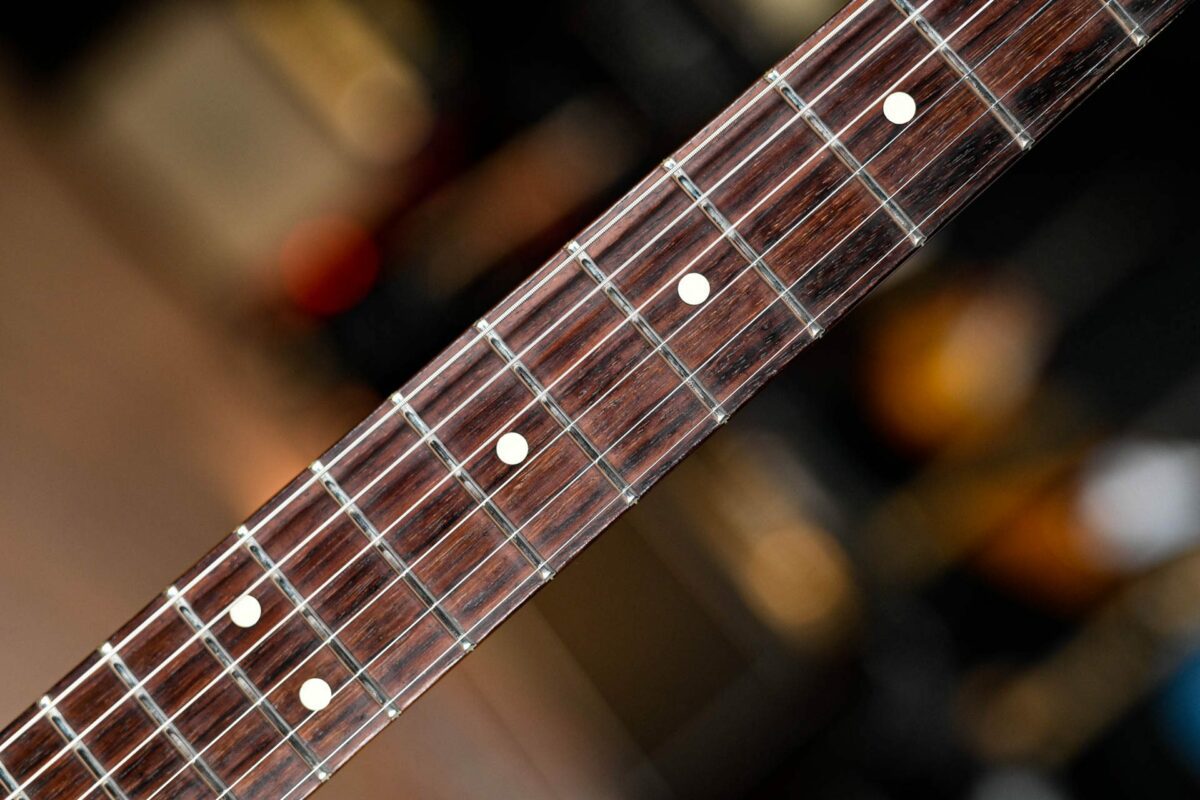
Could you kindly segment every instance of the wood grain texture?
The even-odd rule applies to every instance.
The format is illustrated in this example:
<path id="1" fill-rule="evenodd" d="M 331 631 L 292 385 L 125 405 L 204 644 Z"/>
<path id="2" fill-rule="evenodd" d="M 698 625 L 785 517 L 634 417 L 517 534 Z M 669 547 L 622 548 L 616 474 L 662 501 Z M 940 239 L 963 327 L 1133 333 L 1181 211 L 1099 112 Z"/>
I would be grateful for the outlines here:
<path id="1" fill-rule="evenodd" d="M 1120 4 L 1127 9 L 1149 34 L 1154 35 L 1160 31 L 1188 4 L 1189 0 L 1120 0 Z"/>
<path id="2" fill-rule="evenodd" d="M 952 43 L 961 56 L 1035 136 L 1043 135 L 1062 115 L 1137 50 L 1135 44 L 1099 0 L 998 0 L 976 16 L 972 5 L 957 3 L 952 0 L 933 0 L 924 13 L 940 32 L 957 31 Z"/>
<path id="3" fill-rule="evenodd" d="M 463 644 L 412 583 L 413 578 L 477 642 L 541 586 L 545 577 L 389 402 L 319 458 L 411 573 L 401 574 L 306 470 L 247 522 L 255 539 L 357 661 L 404 709 L 464 654 Z M 925 234 L 934 232 L 1021 154 L 1012 136 L 984 101 L 891 3 L 875 0 L 849 5 L 777 67 L 786 81 Z M 842 157 L 764 81 L 752 87 L 672 156 L 806 308 L 828 328 L 916 248 Z M 578 237 L 597 266 L 728 411 L 739 406 L 813 338 L 738 250 L 661 170 L 655 170 Z M 560 252 L 485 317 L 611 467 L 640 495 L 716 427 L 715 417 L 578 264 Z M 555 569 L 561 568 L 627 507 L 615 485 L 492 348 L 471 330 L 404 386 L 401 393 L 500 512 Z M 176 581 L 188 602 L 306 745 L 333 771 L 388 722 L 382 708 L 232 535 Z M 1137 49 L 1101 0 L 995 0 L 985 7 L 960 0 L 932 0 L 924 16 L 1034 137 L 1043 133 Z M 176 614 L 159 598 L 110 638 L 131 670 L 217 774 L 242 798 L 305 796 L 320 784 L 311 770 Z M 51 689 L 60 709 L 130 796 L 202 797 L 213 795 L 95 654 Z M 5 729 L 1 760 L 35 798 L 100 797 L 93 778 L 34 706 Z M 1126 0 L 1124 5 L 1147 32 L 1156 33 L 1184 6 L 1182 0 Z M 336 691 L 330 707 L 313 715 L 298 702 L 298 686 L 310 677 L 322 677 Z M 918 116 L 900 127 L 883 118 L 879 102 L 896 88 L 913 95 Z M 696 308 L 680 302 L 674 286 L 685 272 L 700 272 L 711 282 L 712 298 Z M 510 430 L 523 434 L 531 449 L 523 464 L 506 465 L 495 456 L 495 439 Z M 245 592 L 260 600 L 263 618 L 249 630 L 233 625 L 225 610 Z"/>

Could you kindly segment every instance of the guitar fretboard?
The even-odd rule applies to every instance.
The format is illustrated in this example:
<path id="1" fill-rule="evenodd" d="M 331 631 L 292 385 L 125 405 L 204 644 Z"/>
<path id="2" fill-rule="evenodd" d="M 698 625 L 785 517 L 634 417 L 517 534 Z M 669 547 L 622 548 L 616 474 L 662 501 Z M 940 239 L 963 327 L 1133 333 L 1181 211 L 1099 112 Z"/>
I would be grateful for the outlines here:
<path id="1" fill-rule="evenodd" d="M 300 798 L 311 792 L 560 569 L 801 350 L 817 338 L 1181 10 L 1184 0 L 855 0 L 757 83 L 169 588 L 0 734 L 0 787 L 7 798 Z"/>

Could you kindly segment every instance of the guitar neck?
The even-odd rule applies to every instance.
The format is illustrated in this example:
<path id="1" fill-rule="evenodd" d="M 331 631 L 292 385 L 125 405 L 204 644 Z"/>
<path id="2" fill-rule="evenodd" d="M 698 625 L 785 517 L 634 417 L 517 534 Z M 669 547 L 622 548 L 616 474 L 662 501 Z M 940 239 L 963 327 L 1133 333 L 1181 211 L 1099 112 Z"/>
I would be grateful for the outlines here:
<path id="1" fill-rule="evenodd" d="M 820 336 L 1180 11 L 1184 0 L 855 0 L 806 41 L 207 555 L 0 734 L 0 785 L 7 798 L 302 797 L 311 792 L 547 581 L 799 352 Z"/>

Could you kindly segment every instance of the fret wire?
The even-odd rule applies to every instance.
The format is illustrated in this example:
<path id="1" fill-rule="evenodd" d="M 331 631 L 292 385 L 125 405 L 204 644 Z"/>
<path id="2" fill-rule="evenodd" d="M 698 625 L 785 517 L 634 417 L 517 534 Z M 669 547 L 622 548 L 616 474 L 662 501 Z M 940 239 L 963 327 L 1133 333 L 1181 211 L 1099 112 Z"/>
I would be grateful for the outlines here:
<path id="1" fill-rule="evenodd" d="M 16 735 L 15 733 L 14 735 Z"/>
<path id="2" fill-rule="evenodd" d="M 1113 17 L 1137 47 L 1143 47 L 1149 39 L 1145 31 L 1129 11 L 1116 0 L 1098 0 Z"/>
<path id="3" fill-rule="evenodd" d="M 918 247 L 923 246 L 927 238 L 910 217 L 850 150 L 816 113 L 780 75 L 776 70 L 770 70 L 764 78 L 843 163 L 852 173 L 853 177 L 861 183 L 889 215 L 905 235 Z"/>
<path id="4" fill-rule="evenodd" d="M 734 112 L 694 147 L 680 162 L 685 163 L 697 155 L 768 92 L 760 91 L 745 107 Z M 786 70 L 785 75 L 798 67 L 868 8 L 874 0 L 866 0 L 826 33 L 825 37 Z M 618 212 L 594 234 L 589 244 L 638 207 L 663 182 L 661 177 Z M 235 543 L 217 557 L 185 586 L 183 592 L 189 591 L 239 548 Z M 118 651 L 172 606 L 165 602 L 157 608 L 133 631 L 114 647 Z M 310 481 L 296 490 L 263 517 L 256 526 L 264 525 L 303 494 L 312 485 Z M 40 710 L 0 742 L 0 752 L 4 751 L 44 715 Z M 423 381 L 419 388 L 425 388 L 447 368 L 478 342 L 477 338 L 465 344 L 440 367 Z M 569 258 L 559 264 L 539 281 L 529 286 L 513 307 L 514 308 L 541 288 L 569 263 Z M 57 699 L 61 700 L 77 688 L 101 666 L 95 663 L 89 667 L 68 686 L 59 692 Z M 350 452 L 387 420 L 386 415 L 361 433 L 331 464 Z M 617 203 L 625 202 L 633 194 L 632 190 Z M 510 308 L 497 321 L 507 317 Z"/>
<path id="5" fill-rule="evenodd" d="M 807 309 L 785 286 L 782 280 L 741 234 L 708 197 L 707 193 L 701 190 L 674 159 L 668 158 L 663 163 L 663 168 L 702 211 L 705 215 L 751 266 L 759 276 L 785 304 L 790 311 L 812 332 L 813 338 L 818 338 L 824 333 L 824 329 Z"/>
<path id="6" fill-rule="evenodd" d="M 599 267 L 584 248 L 573 240 L 567 246 L 567 251 L 574 256 L 581 268 L 602 290 L 610 302 L 614 305 L 706 407 L 719 424 L 724 424 L 729 416 L 705 385 L 691 374 L 679 356 L 658 333 L 605 273 Z"/>
<path id="7" fill-rule="evenodd" d="M 933 26 L 912 4 L 909 0 L 891 0 L 894 6 L 909 19 L 917 30 L 953 70 L 963 79 L 966 84 L 989 108 L 993 115 L 1015 140 L 1022 150 L 1026 150 L 1033 146 L 1035 140 L 1016 117 L 966 63 Z"/>
<path id="8" fill-rule="evenodd" d="M 98 652 L 107 659 L 112 671 L 125 687 L 133 692 L 138 704 L 157 727 L 155 733 L 162 733 L 186 762 L 185 767 L 190 766 L 217 795 L 227 795 L 232 800 L 238 800 L 232 790 L 201 756 L 164 711 L 145 689 L 125 662 L 114 650 L 110 643 L 105 643 Z M 178 772 L 167 780 L 167 784 L 177 776 Z"/>
<path id="9" fill-rule="evenodd" d="M 731 170 L 730 174 L 734 174 L 738 168 L 740 168 L 743 164 L 744 166 L 745 160 L 746 162 L 749 158 L 749 155 L 747 158 L 742 161 L 739 165 L 736 166 L 734 170 Z M 629 262 L 630 261 L 632 261 L 632 257 L 630 260 L 626 262 L 626 264 L 622 265 L 622 270 Z M 674 221 L 678 221 L 679 217 L 677 217 L 676 220 L 675 219 L 672 223 L 673 225 Z M 469 646 L 468 643 L 464 643 L 464 646 Z M 324 527 L 323 525 L 322 528 Z M 978 11 L 977 13 L 979 13 Z M 990 0 L 989 1 L 990 3 Z M 682 215 L 681 216 L 682 218 Z M 461 409 L 461 406 L 460 407 Z"/>
<path id="10" fill-rule="evenodd" d="M 551 580 L 555 573 L 536 548 L 498 506 L 450 451 L 405 398 L 400 391 L 391 394 L 391 401 L 399 407 L 404 418 L 413 429 L 426 443 L 429 448 L 449 471 L 451 475 L 485 512 L 535 569 L 539 571 L 544 580 Z"/>
<path id="11" fill-rule="evenodd" d="M 39 701 L 39 706 L 45 713 L 55 731 L 66 743 L 76 757 L 99 783 L 99 788 L 112 800 L 130 800 L 125 793 L 83 741 L 79 737 L 49 696 L 43 696 Z"/>
<path id="12" fill-rule="evenodd" d="M 734 112 L 693 148 L 680 162 L 685 163 L 697 155 L 729 126 L 735 122 L 767 92 L 761 90 L 745 107 Z M 801 65 L 826 42 L 830 40 L 868 8 L 873 0 L 867 0 L 826 33 L 825 37 L 785 71 L 785 76 Z M 595 233 L 589 243 L 596 239 L 640 205 L 663 182 L 661 178 L 647 188 Z M 256 524 L 260 526 L 267 523 L 299 497 L 311 486 L 310 482 L 297 489 Z M 163 604 L 153 612 L 138 627 L 114 647 L 118 651 L 156 619 L 168 610 L 170 604 Z M 183 589 L 188 591 L 229 557 L 238 548 L 234 544 L 214 560 Z M 446 368 L 471 348 L 478 338 L 464 345 L 436 371 L 425 379 L 420 388 L 427 386 Z M 529 287 L 514 307 L 538 290 L 570 262 L 565 259 L 538 282 Z M 0 753 L 13 743 L 41 717 L 41 711 L 10 734 L 4 742 L 0 742 Z M 58 694 L 60 700 L 83 683 L 99 666 L 94 664 Z M 338 460 L 349 452 L 386 421 L 386 417 L 379 420 L 358 436 L 354 442 L 338 455 Z M 627 201 L 632 191 L 618 202 Z M 499 319 L 505 318 L 509 312 L 505 312 Z"/>
<path id="13" fill-rule="evenodd" d="M 971 178 L 962 186 L 960 187 L 958 191 L 971 185 L 974 180 L 976 176 L 983 172 L 994 160 L 996 156 L 992 156 L 987 163 L 986 163 L 972 174 Z M 797 339 L 799 335 L 792 337 L 792 339 L 785 343 L 776 351 L 782 353 L 789 346 L 791 342 L 795 341 L 796 337 Z M 552 557 L 570 544 L 570 539 L 568 541 L 559 546 L 551 556 Z M 843 296 L 847 293 L 852 290 L 853 286 L 857 285 L 857 281 L 841 293 L 839 297 Z M 888 254 L 885 254 L 872 265 L 872 269 L 880 263 L 886 258 Z M 754 373 L 753 375 L 746 376 L 743 380 L 741 385 L 743 385 L 754 377 Z M 284 800 L 298 787 L 293 787 L 285 796 L 279 800 Z M 939 208 L 946 203 L 948 203 L 950 200 L 953 195 L 950 197 L 948 197 L 939 204 Z M 1072 88 L 1080 82 L 1086 77 L 1088 77 L 1088 74 L 1084 74 L 1086 75 L 1076 81 L 1075 84 L 1072 84 Z M 928 219 L 932 217 L 934 213 L 936 213 L 938 209 L 934 209 L 930 214 L 925 217 Z M 979 115 L 976 119 L 976 121 L 984 116 L 987 112 L 985 110 L 984 114 Z M 419 680 L 420 676 L 417 677 L 419 678 L 415 678 L 410 684 L 411 685 L 417 681 L 415 680 Z M 1060 96 L 1065 96 L 1069 92 L 1069 88 L 1068 91 L 1063 92 Z M 603 509 L 602 511 L 597 513 L 593 518 L 597 517 L 601 513 L 603 513 Z M 581 528 L 580 534 L 586 529 L 586 524 L 582 530 Z M 793 285 L 794 285 L 804 278 L 800 278 L 796 283 L 795 281 Z M 1079 28 L 1077 28 L 1072 35 L 1078 32 Z M 870 268 L 865 274 L 863 275 L 870 274 Z M 892 247 L 893 251 L 898 244 L 898 243 Z M 503 598 L 500 602 L 502 603 L 506 601 Z M 1044 111 L 1043 114 L 1038 117 L 1039 118 L 1044 115 Z M 737 391 L 736 387 L 733 392 Z M 693 426 L 693 430 L 694 430 L 696 426 Z M 1091 17 L 1090 16 L 1088 21 L 1090 21 Z M 653 467 L 648 467 L 647 470 L 651 468 Z M 1109 53 L 1115 52 L 1115 50 Z M 406 691 L 408 687 L 405 687 Z M 1081 24 L 1080 28 L 1083 26 Z M 1040 66 L 1040 61 L 1039 64 Z"/>
<path id="14" fill-rule="evenodd" d="M 21 790 L 20 785 L 12 774 L 0 760 L 0 787 L 4 788 L 14 800 L 29 800 L 28 794 Z"/>
<path id="15" fill-rule="evenodd" d="M 327 470 L 326 466 L 319 459 L 309 467 L 315 473 L 328 493 L 410 590 L 427 609 L 431 611 L 445 629 L 458 640 L 462 641 L 463 648 L 469 651 L 476 645 L 466 634 L 462 624 L 445 608 L 441 605 L 426 585 L 391 545 Z"/>
<path id="16" fill-rule="evenodd" d="M 274 561 L 249 532 L 245 525 L 238 527 L 236 532 L 247 551 L 260 568 L 270 576 L 275 585 L 322 641 L 322 646 L 328 646 L 337 658 L 356 679 L 369 696 L 385 709 L 390 719 L 399 714 L 392 704 L 386 691 L 362 666 L 358 660 L 278 567 Z"/>
<path id="17" fill-rule="evenodd" d="M 321 782 L 327 781 L 331 774 L 324 769 L 322 760 L 288 723 L 275 706 L 253 682 L 225 647 L 211 632 L 207 632 L 202 620 L 178 589 L 172 585 L 166 592 L 166 596 L 186 623 L 198 632 L 204 630 L 202 641 L 213 657 L 219 662 L 230 677 L 276 731 L 310 767 Z"/>
<path id="18" fill-rule="evenodd" d="M 541 382 L 523 363 L 485 318 L 476 322 L 476 329 L 482 333 L 490 346 L 544 409 L 568 435 L 578 448 L 591 460 L 596 463 L 597 468 L 619 493 L 628 505 L 635 504 L 638 499 L 637 494 L 620 473 L 600 452 L 596 446 L 583 432 Z"/>

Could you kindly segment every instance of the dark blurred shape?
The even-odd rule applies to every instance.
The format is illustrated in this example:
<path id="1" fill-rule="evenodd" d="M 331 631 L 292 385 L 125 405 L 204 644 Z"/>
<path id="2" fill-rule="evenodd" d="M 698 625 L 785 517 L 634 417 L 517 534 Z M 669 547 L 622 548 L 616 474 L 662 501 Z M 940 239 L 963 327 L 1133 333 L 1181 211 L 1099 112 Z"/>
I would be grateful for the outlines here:
<path id="1" fill-rule="evenodd" d="M 61 78 L 107 35 L 114 32 L 145 4 L 142 0 L 105 0 L 101 2 L 73 4 L 68 8 L 53 3 L 9 3 L 0 17 L 0 45 L 5 56 L 14 60 L 22 78 L 41 84 L 49 84 Z"/>
<path id="2" fill-rule="evenodd" d="M 1170 680 L 1158 700 L 1159 718 L 1172 747 L 1196 776 L 1200 776 L 1200 654 L 1194 652 L 1188 660 Z"/>

